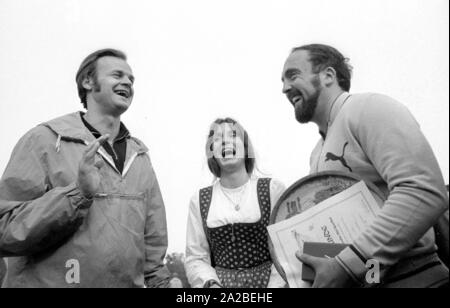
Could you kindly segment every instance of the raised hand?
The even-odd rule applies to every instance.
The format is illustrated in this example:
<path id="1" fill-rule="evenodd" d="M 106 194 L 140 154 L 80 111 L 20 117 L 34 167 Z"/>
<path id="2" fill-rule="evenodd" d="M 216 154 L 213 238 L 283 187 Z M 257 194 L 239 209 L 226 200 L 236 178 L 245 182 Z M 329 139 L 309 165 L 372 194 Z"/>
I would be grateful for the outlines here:
<path id="1" fill-rule="evenodd" d="M 99 170 L 104 166 L 104 161 L 96 159 L 96 153 L 100 146 L 108 139 L 109 135 L 107 134 L 100 137 L 90 144 L 89 144 L 82 157 L 79 166 L 77 183 L 78 187 L 83 195 L 88 198 L 92 198 L 98 190 L 100 183 L 100 174 Z"/>

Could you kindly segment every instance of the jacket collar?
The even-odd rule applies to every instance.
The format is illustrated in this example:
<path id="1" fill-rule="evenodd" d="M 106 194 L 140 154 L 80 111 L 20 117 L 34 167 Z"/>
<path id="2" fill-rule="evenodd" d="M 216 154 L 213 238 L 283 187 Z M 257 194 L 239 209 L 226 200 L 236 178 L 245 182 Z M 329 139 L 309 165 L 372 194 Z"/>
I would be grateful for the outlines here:
<path id="1" fill-rule="evenodd" d="M 129 137 L 130 135 L 129 131 L 123 123 L 124 122 L 120 122 L 120 125 L 118 134 L 113 142 L 117 142 Z M 80 117 L 85 127 L 87 127 L 94 137 L 97 138 L 101 136 L 101 133 L 88 122 L 87 122 L 85 118 L 84 119 L 85 114 L 84 112 L 80 112 Z"/>
<path id="2" fill-rule="evenodd" d="M 47 122 L 41 123 L 40 125 L 47 127 L 53 131 L 61 140 L 77 142 L 82 143 L 90 143 L 95 140 L 95 138 L 82 122 L 80 112 L 75 112 L 54 119 Z M 139 140 L 135 138 L 130 136 L 130 142 L 127 144 L 132 147 L 132 149 L 138 153 L 138 154 L 148 152 L 148 148 Z"/>

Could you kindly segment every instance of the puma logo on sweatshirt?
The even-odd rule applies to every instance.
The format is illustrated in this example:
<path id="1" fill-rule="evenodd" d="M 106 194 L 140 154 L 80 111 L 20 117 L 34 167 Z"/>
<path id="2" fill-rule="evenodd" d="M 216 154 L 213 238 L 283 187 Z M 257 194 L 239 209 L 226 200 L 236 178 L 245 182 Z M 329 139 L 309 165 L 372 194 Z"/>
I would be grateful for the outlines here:
<path id="1" fill-rule="evenodd" d="M 343 154 L 339 156 L 333 153 L 329 152 L 326 153 L 326 155 L 325 162 L 329 160 L 334 161 L 340 161 L 344 167 L 348 168 L 351 173 L 352 171 L 352 170 L 350 166 L 347 163 L 344 157 L 345 151 L 345 149 L 348 144 L 348 142 L 346 142 L 343 147 L 342 153 Z"/>

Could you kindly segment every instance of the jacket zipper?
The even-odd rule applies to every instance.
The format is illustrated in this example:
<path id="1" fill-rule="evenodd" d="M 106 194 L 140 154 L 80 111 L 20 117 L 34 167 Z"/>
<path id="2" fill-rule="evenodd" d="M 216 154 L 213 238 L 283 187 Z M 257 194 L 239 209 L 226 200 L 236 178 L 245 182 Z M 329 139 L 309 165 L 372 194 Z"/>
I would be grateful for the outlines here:
<path id="1" fill-rule="evenodd" d="M 136 157 L 140 154 L 139 152 L 135 152 L 128 161 L 127 163 L 126 161 L 126 165 L 123 170 L 122 175 L 116 167 L 114 162 L 112 161 L 111 161 L 110 157 L 106 154 L 104 152 L 100 147 L 97 151 L 110 165 L 117 173 L 121 174 L 121 176 L 123 179 L 129 170 Z M 87 145 L 90 144 L 86 141 L 83 142 Z M 114 155 L 116 155 L 114 151 L 114 149 L 113 148 Z"/>

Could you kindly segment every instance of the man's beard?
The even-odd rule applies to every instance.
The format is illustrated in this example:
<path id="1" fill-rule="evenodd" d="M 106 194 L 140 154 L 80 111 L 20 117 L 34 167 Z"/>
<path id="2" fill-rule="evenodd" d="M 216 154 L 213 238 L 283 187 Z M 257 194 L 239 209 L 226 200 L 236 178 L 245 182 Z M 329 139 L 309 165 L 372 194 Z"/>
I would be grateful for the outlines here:
<path id="1" fill-rule="evenodd" d="M 315 91 L 312 96 L 307 99 L 309 100 L 304 100 L 300 105 L 295 107 L 295 116 L 298 122 L 303 123 L 307 123 L 311 121 L 315 113 L 318 103 L 318 99 L 322 88 L 320 84 L 319 76 L 316 75 L 312 80 L 312 84 L 314 87 Z"/>

